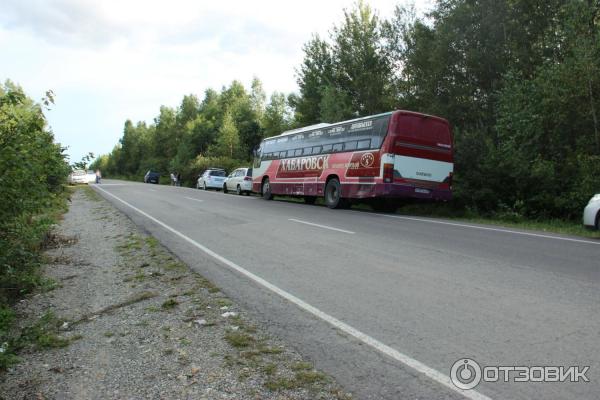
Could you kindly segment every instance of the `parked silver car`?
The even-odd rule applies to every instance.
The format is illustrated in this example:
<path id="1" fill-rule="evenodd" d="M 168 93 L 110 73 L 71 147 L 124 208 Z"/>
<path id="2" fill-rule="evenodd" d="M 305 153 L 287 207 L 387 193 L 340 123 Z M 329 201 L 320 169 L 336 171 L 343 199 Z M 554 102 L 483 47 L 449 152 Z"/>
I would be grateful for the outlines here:
<path id="1" fill-rule="evenodd" d="M 252 168 L 238 168 L 231 173 L 225 180 L 223 186 L 223 190 L 225 194 L 229 191 L 235 191 L 238 195 L 245 194 L 249 195 L 252 190 Z"/>
<path id="2" fill-rule="evenodd" d="M 583 217 L 583 222 L 584 226 L 594 229 L 600 229 L 600 193 L 593 196 L 588 203 L 584 210 Z"/>
<path id="3" fill-rule="evenodd" d="M 69 175 L 67 180 L 69 184 L 87 184 L 88 182 L 88 178 L 87 174 L 85 170 L 73 170 Z"/>
<path id="4" fill-rule="evenodd" d="M 206 190 L 210 188 L 220 190 L 223 188 L 224 181 L 226 177 L 226 173 L 225 170 L 216 168 L 208 168 L 203 174 L 198 177 L 196 187 L 198 189 L 202 188 L 202 189 Z"/>

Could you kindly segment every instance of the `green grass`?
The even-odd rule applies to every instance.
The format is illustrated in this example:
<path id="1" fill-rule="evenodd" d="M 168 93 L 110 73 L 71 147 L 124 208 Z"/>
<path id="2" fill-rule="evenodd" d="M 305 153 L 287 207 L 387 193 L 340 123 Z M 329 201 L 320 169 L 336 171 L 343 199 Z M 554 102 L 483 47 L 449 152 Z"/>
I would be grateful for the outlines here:
<path id="1" fill-rule="evenodd" d="M 78 187 L 82 192 L 84 195 L 88 200 L 97 202 L 102 200 L 101 196 L 98 195 L 95 190 L 90 187 L 87 185 L 81 185 L 83 186 L 78 186 Z"/>
<path id="2" fill-rule="evenodd" d="M 225 334 L 225 339 L 228 343 L 234 347 L 239 348 L 244 348 L 249 346 L 255 342 L 255 338 L 247 333 L 236 331 L 232 331 L 234 332 L 229 332 Z"/>
<path id="3" fill-rule="evenodd" d="M 151 236 L 149 236 L 145 238 L 145 241 L 147 246 L 152 249 L 156 248 L 159 244 L 158 240 L 155 238 Z"/>
<path id="4" fill-rule="evenodd" d="M 313 368 L 311 363 L 306 362 L 298 362 L 294 364 L 291 367 L 292 370 L 295 371 L 311 370 Z"/>
<path id="5" fill-rule="evenodd" d="M 294 378 L 283 377 L 267 380 L 264 385 L 268 389 L 272 391 L 289 390 L 299 388 L 301 387 L 308 388 L 318 383 L 326 381 L 326 377 L 323 373 L 316 371 L 307 371 L 303 370 L 295 373 Z"/>
<path id="6" fill-rule="evenodd" d="M 269 376 L 274 375 L 277 370 L 277 365 L 272 363 L 270 363 L 265 365 L 261 368 L 261 369 L 264 374 Z"/>
<path id="7" fill-rule="evenodd" d="M 66 338 L 59 335 L 59 329 L 63 323 L 63 321 L 57 318 L 51 310 L 42 315 L 33 325 L 25 327 L 22 331 L 20 336 L 15 343 L 17 348 L 20 349 L 27 347 L 32 347 L 36 349 L 40 349 L 59 348 L 68 346 L 71 342 L 80 338 L 80 336 L 75 336 L 70 338 Z"/>
<path id="8" fill-rule="evenodd" d="M 45 277 L 40 272 L 40 266 L 44 261 L 42 251 L 46 248 L 56 245 L 56 241 L 63 239 L 52 233 L 53 226 L 61 220 L 64 213 L 68 210 L 67 201 L 74 191 L 63 185 L 63 190 L 59 193 L 50 193 L 37 213 L 28 213 L 0 222 L 0 229 L 3 233 L 0 242 L 0 301 L 0 370 L 5 369 L 19 360 L 16 354 L 24 340 L 16 326 L 16 316 L 10 307 L 23 296 L 36 291 L 49 291 L 61 286 L 61 284 Z M 59 342 L 51 337 L 46 338 L 41 335 L 38 340 L 40 347 L 50 346 Z M 73 244 L 69 242 L 60 245 Z"/>
<path id="9" fill-rule="evenodd" d="M 179 305 L 179 302 L 172 298 L 169 299 L 162 303 L 161 307 L 166 310 L 168 309 L 172 309 Z"/>
<path id="10" fill-rule="evenodd" d="M 127 253 L 136 250 L 141 250 L 143 246 L 143 241 L 141 237 L 134 234 L 132 234 L 127 237 L 125 242 L 117 246 L 117 250 L 121 253 Z"/>
<path id="11" fill-rule="evenodd" d="M 279 354 L 283 352 L 283 349 L 279 347 L 275 347 L 263 346 L 259 348 L 259 351 L 264 354 Z"/>
<path id="12" fill-rule="evenodd" d="M 457 209 L 448 204 L 442 203 L 416 203 L 414 204 L 409 204 L 399 208 L 398 214 L 408 216 L 416 216 L 442 218 L 459 221 L 480 224 L 497 226 L 527 230 L 533 230 L 550 233 L 554 233 L 578 236 L 590 238 L 600 239 L 600 232 L 585 229 L 580 221 L 572 221 L 556 219 L 545 219 L 535 220 L 526 218 L 515 213 L 498 213 L 487 215 L 482 215 L 471 210 Z"/>

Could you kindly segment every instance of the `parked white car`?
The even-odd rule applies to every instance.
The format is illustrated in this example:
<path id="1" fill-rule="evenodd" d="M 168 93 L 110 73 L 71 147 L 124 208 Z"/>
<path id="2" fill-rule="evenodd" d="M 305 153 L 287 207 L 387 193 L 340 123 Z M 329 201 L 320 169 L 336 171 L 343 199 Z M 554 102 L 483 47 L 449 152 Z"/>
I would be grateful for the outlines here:
<path id="1" fill-rule="evenodd" d="M 252 190 L 252 168 L 238 168 L 231 173 L 225 180 L 223 186 L 223 190 L 225 194 L 229 191 L 235 191 L 239 195 L 244 194 L 249 195 Z"/>
<path id="2" fill-rule="evenodd" d="M 584 226 L 594 229 L 600 229 L 600 193 L 593 196 L 588 203 L 584 210 L 583 217 L 583 222 Z"/>
<path id="3" fill-rule="evenodd" d="M 91 170 L 88 170 L 86 175 L 87 179 L 87 183 L 95 183 L 96 181 L 96 176 L 95 171 Z"/>
<path id="4" fill-rule="evenodd" d="M 69 174 L 67 182 L 74 185 L 77 184 L 87 184 L 88 182 L 88 178 L 87 174 L 85 170 L 74 170 Z"/>
<path id="5" fill-rule="evenodd" d="M 206 190 L 210 188 L 220 190 L 223 188 L 223 184 L 226 177 L 226 172 L 222 169 L 213 168 L 209 168 L 201 175 L 198 178 L 196 186 L 197 189 L 202 189 Z"/>

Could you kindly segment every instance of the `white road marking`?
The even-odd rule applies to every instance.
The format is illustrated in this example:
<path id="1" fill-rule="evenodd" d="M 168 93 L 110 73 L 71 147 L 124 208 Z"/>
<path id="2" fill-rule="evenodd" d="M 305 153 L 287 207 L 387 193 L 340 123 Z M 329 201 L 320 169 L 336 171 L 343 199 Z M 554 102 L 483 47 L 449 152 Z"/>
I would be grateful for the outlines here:
<path id="1" fill-rule="evenodd" d="M 184 198 L 195 201 L 202 202 L 205 200 L 197 199 L 193 198 L 184 196 Z"/>
<path id="2" fill-rule="evenodd" d="M 124 186 L 127 184 L 119 183 L 103 183 L 105 184 L 99 183 L 101 184 L 92 183 L 92 185 L 96 185 L 109 186 Z"/>
<path id="3" fill-rule="evenodd" d="M 337 228 L 329 226 L 313 223 L 305 221 L 292 218 L 289 219 L 289 221 L 291 221 L 308 225 L 331 230 L 345 233 L 350 234 L 355 234 L 355 232 Z"/>
<path id="4" fill-rule="evenodd" d="M 149 191 L 156 192 L 156 190 L 154 189 L 149 189 Z"/>
<path id="5" fill-rule="evenodd" d="M 434 220 L 412 217 L 373 213 L 371 214 L 377 216 L 415 221 L 438 224 L 461 227 L 484 230 L 501 232 L 529 236 L 551 239 L 567 241 L 590 244 L 600 245 L 600 241 L 595 241 L 562 237 L 518 231 L 508 229 L 487 227 L 479 226 L 457 223 Z"/>
<path id="6" fill-rule="evenodd" d="M 443 386 L 472 400 L 490 400 L 492 399 L 474 390 L 465 391 L 456 387 L 447 375 L 432 368 L 415 359 L 410 357 L 326 313 L 274 285 L 199 243 L 154 217 L 102 188 L 96 188 L 114 198 L 189 243 L 213 258 L 295 305 L 336 328 L 388 356 L 421 373 Z"/>

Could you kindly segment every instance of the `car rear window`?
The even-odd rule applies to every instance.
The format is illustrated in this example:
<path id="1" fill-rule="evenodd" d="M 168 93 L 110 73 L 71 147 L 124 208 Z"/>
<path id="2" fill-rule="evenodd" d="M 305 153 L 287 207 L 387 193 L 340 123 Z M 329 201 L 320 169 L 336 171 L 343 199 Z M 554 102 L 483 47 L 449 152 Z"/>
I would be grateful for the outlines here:
<path id="1" fill-rule="evenodd" d="M 246 176 L 252 177 L 252 168 L 248 168 L 247 173 L 246 171 Z"/>
<path id="2" fill-rule="evenodd" d="M 209 174 L 211 176 L 218 176 L 222 177 L 226 176 L 226 175 L 225 171 L 210 171 Z"/>

